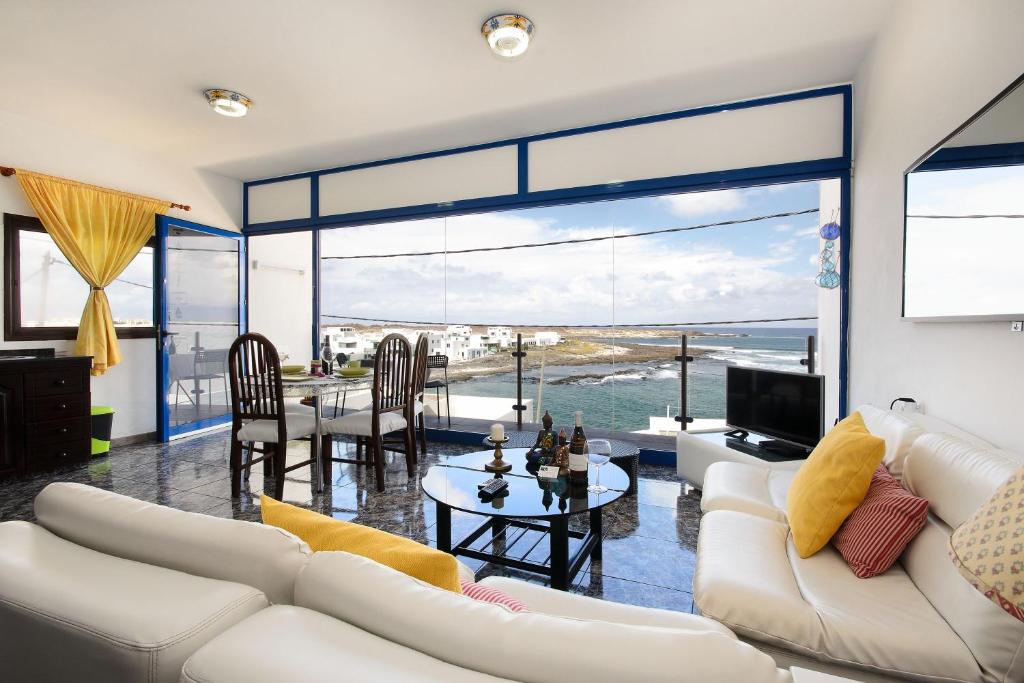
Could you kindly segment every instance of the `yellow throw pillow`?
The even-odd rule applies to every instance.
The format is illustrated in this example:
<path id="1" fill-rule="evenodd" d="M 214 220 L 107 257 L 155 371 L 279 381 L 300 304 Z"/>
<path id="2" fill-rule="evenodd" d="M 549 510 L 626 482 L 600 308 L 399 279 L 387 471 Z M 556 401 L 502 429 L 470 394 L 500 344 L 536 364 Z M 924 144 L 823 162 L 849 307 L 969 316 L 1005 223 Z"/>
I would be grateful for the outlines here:
<path id="1" fill-rule="evenodd" d="M 338 520 L 261 495 L 262 519 L 264 523 L 287 530 L 303 540 L 315 551 L 343 551 L 363 556 L 445 590 L 461 593 L 458 565 L 454 556 L 409 539 L 355 523 Z"/>
<path id="2" fill-rule="evenodd" d="M 868 491 L 872 476 L 884 456 L 885 442 L 868 431 L 860 414 L 855 412 L 843 420 L 827 433 L 798 471 L 787 493 L 787 506 L 788 520 L 796 549 L 802 558 L 810 557 L 826 545 L 851 513 L 860 505 Z"/>

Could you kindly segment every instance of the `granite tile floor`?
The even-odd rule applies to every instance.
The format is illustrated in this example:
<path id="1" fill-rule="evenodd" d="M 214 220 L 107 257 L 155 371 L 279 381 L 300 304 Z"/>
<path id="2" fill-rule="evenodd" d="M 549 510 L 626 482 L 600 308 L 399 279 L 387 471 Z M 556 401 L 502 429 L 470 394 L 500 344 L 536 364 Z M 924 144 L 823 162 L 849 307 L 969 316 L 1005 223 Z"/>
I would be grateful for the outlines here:
<path id="1" fill-rule="evenodd" d="M 668 467 L 641 465 L 638 495 L 621 498 L 604 509 L 603 558 L 583 566 L 570 591 L 619 602 L 687 612 L 693 611 L 692 582 L 700 509 L 700 494 Z M 0 521 L 16 519 L 33 520 L 33 497 L 52 481 L 80 482 L 182 510 L 250 521 L 260 521 L 259 494 L 265 489 L 273 491 L 272 479 L 263 479 L 261 465 L 255 468 L 239 499 L 231 500 L 228 464 L 229 436 L 222 430 L 164 444 L 152 444 L 115 448 L 109 456 L 63 470 L 0 482 Z M 334 463 L 332 480 L 322 494 L 315 493 L 308 467 L 288 473 L 283 500 L 336 518 L 365 524 L 432 545 L 436 544 L 435 505 L 420 490 L 419 479 L 439 459 L 480 449 L 446 442 L 428 442 L 428 455 L 421 457 L 416 475 L 408 477 L 403 454 L 387 454 L 386 491 L 376 492 L 374 472 L 360 465 Z M 462 557 L 481 577 L 497 574 L 543 583 L 542 577 Z M 458 540 L 481 523 L 480 517 L 454 511 L 452 517 L 452 540 Z M 308 442 L 290 442 L 288 461 L 308 459 Z M 337 453 L 353 458 L 354 444 L 340 440 L 333 445 Z M 573 527 L 586 527 L 586 515 L 579 515 L 572 522 Z M 547 545 L 539 543 L 538 553 Z"/>

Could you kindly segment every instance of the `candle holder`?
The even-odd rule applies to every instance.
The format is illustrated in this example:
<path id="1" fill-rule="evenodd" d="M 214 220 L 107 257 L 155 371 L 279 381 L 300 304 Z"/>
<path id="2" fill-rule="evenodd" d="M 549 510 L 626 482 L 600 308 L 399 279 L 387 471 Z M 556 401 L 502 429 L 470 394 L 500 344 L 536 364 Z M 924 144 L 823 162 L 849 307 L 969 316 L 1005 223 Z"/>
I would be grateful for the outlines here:
<path id="1" fill-rule="evenodd" d="M 488 436 L 487 441 L 495 446 L 494 459 L 490 462 L 485 464 L 485 470 L 492 472 L 506 472 L 512 469 L 512 465 L 503 461 L 503 455 L 501 446 L 509 441 L 509 436 L 499 441 L 495 441 Z"/>

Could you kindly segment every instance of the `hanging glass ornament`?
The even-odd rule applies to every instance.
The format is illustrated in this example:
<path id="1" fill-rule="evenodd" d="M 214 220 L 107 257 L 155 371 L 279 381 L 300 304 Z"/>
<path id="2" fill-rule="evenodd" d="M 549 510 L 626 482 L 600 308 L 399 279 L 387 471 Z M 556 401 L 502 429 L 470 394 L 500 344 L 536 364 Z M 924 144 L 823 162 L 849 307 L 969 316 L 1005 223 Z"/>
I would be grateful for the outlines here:
<path id="1" fill-rule="evenodd" d="M 820 257 L 821 270 L 815 279 L 816 284 L 820 287 L 832 290 L 840 285 L 840 278 L 836 271 L 835 254 L 834 249 L 836 240 L 841 234 L 840 226 L 834 219 L 820 227 L 819 234 L 825 241 Z"/>

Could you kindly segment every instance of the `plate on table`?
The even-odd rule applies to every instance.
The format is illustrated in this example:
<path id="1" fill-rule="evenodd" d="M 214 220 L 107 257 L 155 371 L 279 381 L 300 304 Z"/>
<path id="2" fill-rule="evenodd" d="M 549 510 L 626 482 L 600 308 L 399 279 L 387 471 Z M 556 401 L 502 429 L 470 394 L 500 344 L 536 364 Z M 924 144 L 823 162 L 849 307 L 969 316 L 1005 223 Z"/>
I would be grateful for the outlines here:
<path id="1" fill-rule="evenodd" d="M 363 367 L 350 367 L 346 366 L 338 369 L 335 373 L 346 378 L 351 378 L 364 377 L 370 374 L 370 369 Z"/>
<path id="2" fill-rule="evenodd" d="M 281 369 L 283 374 L 287 375 L 304 374 L 306 366 L 302 364 L 293 364 L 289 365 L 282 365 Z"/>
<path id="3" fill-rule="evenodd" d="M 304 373 L 292 374 L 286 374 L 282 373 L 282 381 L 289 382 L 294 382 L 307 381 L 312 378 L 308 374 Z"/>

